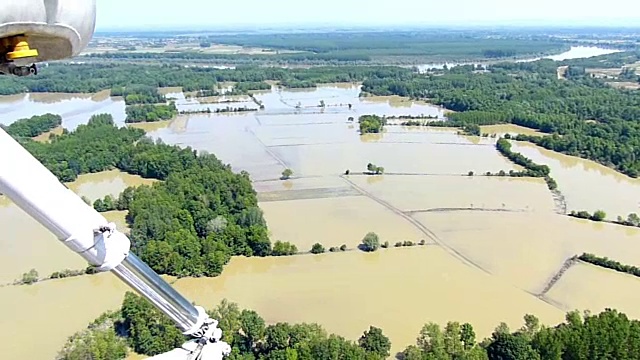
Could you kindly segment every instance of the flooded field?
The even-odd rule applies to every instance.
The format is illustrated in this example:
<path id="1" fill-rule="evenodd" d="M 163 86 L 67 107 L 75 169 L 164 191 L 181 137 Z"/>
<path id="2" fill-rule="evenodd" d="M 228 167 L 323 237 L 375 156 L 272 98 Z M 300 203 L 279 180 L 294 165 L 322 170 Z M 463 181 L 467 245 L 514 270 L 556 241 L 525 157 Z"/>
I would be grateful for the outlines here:
<path id="1" fill-rule="evenodd" d="M 538 315 L 544 323 L 562 320 L 563 313 L 551 306 L 489 276 L 478 272 L 456 261 L 438 247 L 427 246 L 413 249 L 391 249 L 372 254 L 356 252 L 287 258 L 246 259 L 234 258 L 221 277 L 216 279 L 184 279 L 177 282 L 176 287 L 199 303 L 209 307 L 215 306 L 223 297 L 257 311 L 270 323 L 281 321 L 298 322 L 316 322 L 324 325 L 328 330 L 356 340 L 369 325 L 381 327 L 392 342 L 394 351 L 398 351 L 414 341 L 421 327 L 428 321 L 443 323 L 454 320 L 473 322 L 478 338 L 487 337 L 501 320 L 514 327 L 521 326 L 523 313 L 529 312 Z"/>
<path id="2" fill-rule="evenodd" d="M 453 259 L 437 247 L 428 246 L 414 249 L 392 249 L 374 254 L 355 252 L 286 258 L 249 259 L 239 258 L 233 259 L 222 276 L 212 279 L 181 279 L 174 285 L 189 298 L 208 308 L 212 308 L 225 298 L 257 311 L 270 323 L 281 321 L 300 322 L 318 322 L 331 331 L 356 340 L 369 325 L 381 326 L 393 343 L 393 350 L 398 351 L 413 342 L 422 325 L 429 321 L 444 323 L 450 320 L 473 322 L 478 338 L 488 336 L 499 321 L 505 321 L 514 328 L 521 326 L 523 313 L 534 313 L 545 322 L 555 322 L 562 319 L 563 313 L 553 307 L 485 274 L 479 273 Z M 15 323 L 37 323 L 55 330 L 35 349 L 29 349 L 30 356 L 35 359 L 52 358 L 68 335 L 85 326 L 105 309 L 118 308 L 126 288 L 111 274 L 74 278 L 47 282 L 29 287 L 14 287 L 0 288 L 0 297 L 13 311 L 0 317 L 0 337 L 15 345 L 5 349 L 4 355 L 17 359 L 25 350 L 20 344 L 26 344 L 32 335 L 25 331 L 15 331 Z M 78 294 L 92 293 L 95 301 L 86 301 Z M 75 315 L 69 320 L 71 310 Z"/>
<path id="3" fill-rule="evenodd" d="M 412 216 L 432 230 L 441 242 L 454 249 L 482 269 L 522 289 L 535 294 L 542 292 L 549 281 L 568 258 L 586 252 L 608 257 L 626 264 L 640 266 L 640 229 L 631 228 L 610 224 L 575 219 L 550 213 L 506 213 L 494 214 L 487 212 L 463 211 L 465 212 L 420 213 Z M 633 289 L 640 295 L 640 287 Z"/>
<path id="4" fill-rule="evenodd" d="M 45 277 L 56 271 L 68 268 L 73 269 L 82 269 L 86 267 L 86 262 L 63 245 L 45 228 L 8 200 L 0 195 L 0 227 L 2 231 L 0 238 L 0 284 L 11 282 L 17 279 L 24 273 L 35 267 L 41 277 Z M 127 187 L 150 183 L 150 181 L 139 177 L 114 171 L 83 175 L 75 182 L 67 185 L 75 192 L 92 200 L 103 197 L 108 194 L 117 195 Z M 113 214 L 107 214 L 107 218 L 120 226 L 125 225 L 123 212 L 113 212 Z"/>
<path id="5" fill-rule="evenodd" d="M 275 240 L 288 241 L 297 246 L 300 251 L 305 252 L 310 250 L 313 244 L 320 243 L 324 245 L 327 250 L 331 247 L 339 247 L 343 244 L 347 245 L 349 249 L 355 249 L 368 232 L 374 232 L 379 235 L 381 243 L 387 241 L 392 245 L 400 241 L 411 241 L 415 243 L 427 237 L 412 224 L 383 206 L 364 196 L 350 196 L 337 198 L 328 198 L 267 202 L 260 203 L 260 207 L 265 211 L 265 218 L 271 229 L 271 238 Z"/>
<path id="6" fill-rule="evenodd" d="M 596 313 L 612 307 L 611 304 L 615 304 L 615 309 L 625 313 L 631 318 L 640 318 L 640 310 L 637 305 L 640 300 L 640 294 L 637 290 L 640 286 L 640 278 L 625 274 L 583 263 L 578 263 L 570 268 L 549 292 L 546 297 L 568 311 L 579 309 L 591 309 L 592 312 Z"/>
<path id="7" fill-rule="evenodd" d="M 116 170 L 113 170 L 104 172 L 80 175 L 77 180 L 66 185 L 76 193 L 93 201 L 99 198 L 103 198 L 109 194 L 116 198 L 126 188 L 130 186 L 150 185 L 158 180 L 152 179 L 145 179 L 136 175 L 132 175 Z"/>
<path id="8" fill-rule="evenodd" d="M 361 114 L 400 115 L 421 115 L 445 116 L 442 109 L 423 102 L 402 101 L 392 98 L 359 98 L 360 86 L 344 84 L 321 86 L 316 89 L 284 90 L 275 87 L 269 92 L 259 92 L 254 96 L 265 104 L 265 110 L 252 113 L 234 114 L 207 114 L 189 115 L 178 127 L 172 122 L 167 122 L 164 128 L 149 124 L 150 136 L 163 139 L 166 143 L 190 146 L 196 149 L 212 152 L 224 161 L 232 164 L 236 170 L 245 170 L 250 172 L 254 180 L 277 179 L 285 168 L 292 168 L 299 176 L 316 176 L 341 174 L 347 169 L 363 172 L 369 162 L 378 162 L 390 171 L 419 173 L 423 168 L 431 168 L 435 172 L 465 173 L 473 168 L 473 164 L 482 154 L 476 151 L 461 149 L 460 157 L 469 159 L 467 165 L 446 165 L 454 162 L 422 155 L 422 163 L 409 162 L 399 165 L 389 148 L 393 147 L 405 157 L 410 157 L 418 153 L 451 153 L 444 138 L 442 144 L 434 142 L 433 146 L 423 145 L 424 140 L 416 140 L 415 136 L 399 134 L 389 135 L 385 146 L 368 148 L 369 137 L 359 137 L 356 124 L 347 120 L 351 117 L 357 119 Z M 509 168 L 510 164 L 495 156 L 496 161 L 483 171 Z M 175 93 L 179 105 L 184 101 L 196 101 L 196 99 L 187 100 Z M 486 155 L 495 155 L 490 148 L 485 148 Z M 319 108 L 320 100 L 325 102 L 325 108 Z"/>
<path id="9" fill-rule="evenodd" d="M 518 168 L 497 153 L 491 141 L 484 139 L 458 136 L 453 130 L 421 128 L 391 127 L 383 134 L 360 136 L 354 126 L 345 121 L 344 116 L 332 114 L 320 115 L 261 116 L 243 115 L 228 117 L 212 116 L 191 116 L 184 132 L 177 132 L 169 128 L 160 129 L 151 133 L 154 138 L 159 138 L 168 143 L 184 145 L 214 153 L 224 161 L 232 164 L 235 170 L 248 170 L 254 180 L 277 179 L 285 168 L 291 168 L 297 176 L 336 176 L 348 170 L 352 172 L 364 172 L 369 162 L 384 167 L 387 173 L 458 175 L 466 174 L 470 171 L 480 174 Z"/>
<path id="10" fill-rule="evenodd" d="M 502 125 L 495 125 L 481 126 L 481 132 L 488 134 L 495 134 L 500 137 L 504 136 L 505 134 L 509 134 L 515 136 L 519 134 L 528 135 L 534 135 L 543 136 L 547 134 L 532 129 L 516 125 L 510 124 L 504 124 Z"/>
<path id="11" fill-rule="evenodd" d="M 374 196 L 381 199 L 406 212 L 432 212 L 452 210 L 473 209 L 480 211 L 542 211 L 551 212 L 554 208 L 554 202 L 543 180 L 539 179 L 511 178 L 506 177 L 464 176 L 390 176 L 386 175 L 373 182 L 374 177 L 360 176 L 351 176 L 350 180 Z"/>
<path id="12" fill-rule="evenodd" d="M 0 317 L 0 339 L 2 339 L 4 359 L 54 359 L 68 337 L 77 331 L 85 328 L 92 321 L 108 309 L 117 309 L 121 304 L 127 286 L 111 274 L 102 274 L 98 275 L 77 277 L 45 282 L 30 286 L 12 286 L 0 288 L 0 302 L 3 308 L 11 311 L 3 311 Z M 47 335 L 38 340 L 37 346 L 33 346 L 33 333 L 29 334 L 28 329 L 33 327 L 34 323 L 46 330 Z M 67 249 L 65 253 L 72 254 Z"/>
<path id="13" fill-rule="evenodd" d="M 565 195 L 568 210 L 585 210 L 592 213 L 599 209 L 606 212 L 608 218 L 614 220 L 619 216 L 625 217 L 630 213 L 634 212 L 640 214 L 640 179 L 633 179 L 604 166 L 591 161 L 561 154 L 544 149 L 530 143 L 512 142 L 512 150 L 523 154 L 537 163 L 548 165 L 551 170 L 551 175 L 559 185 L 559 190 Z"/>

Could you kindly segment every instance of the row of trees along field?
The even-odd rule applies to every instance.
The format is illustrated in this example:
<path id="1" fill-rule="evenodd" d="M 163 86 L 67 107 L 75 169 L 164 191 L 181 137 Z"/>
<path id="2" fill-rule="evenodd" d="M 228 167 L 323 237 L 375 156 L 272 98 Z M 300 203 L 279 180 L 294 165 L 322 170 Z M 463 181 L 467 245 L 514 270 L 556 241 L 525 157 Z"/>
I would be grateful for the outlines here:
<path id="1" fill-rule="evenodd" d="M 528 63 L 504 63 L 488 66 L 488 72 L 476 72 L 474 66 L 462 66 L 443 71 L 438 75 L 414 75 L 410 78 L 371 78 L 363 82 L 363 91 L 378 95 L 397 95 L 428 99 L 432 102 L 458 112 L 448 116 L 460 124 L 486 125 L 500 123 L 511 123 L 539 130 L 554 135 L 548 136 L 534 136 L 520 135 L 515 139 L 531 142 L 551 150 L 596 161 L 636 178 L 640 173 L 640 113 L 640 92 L 612 88 L 602 81 L 586 75 L 566 80 L 557 79 L 557 63 L 549 60 Z"/>
<path id="2" fill-rule="evenodd" d="M 234 174 L 230 166 L 222 163 L 213 155 L 175 146 L 171 146 L 145 138 L 143 130 L 132 128 L 117 128 L 110 114 L 94 115 L 86 125 L 80 125 L 75 131 L 54 137 L 50 143 L 39 143 L 26 138 L 18 138 L 24 146 L 62 181 L 74 181 L 79 174 L 98 172 L 116 168 L 128 173 L 164 181 L 151 185 L 126 190 L 115 205 L 122 210 L 129 210 L 127 220 L 130 224 L 133 250 L 157 272 L 179 276 L 214 276 L 219 274 L 232 255 L 261 256 L 271 255 L 272 249 L 262 212 L 257 205 L 257 197 L 247 173 Z"/>
<path id="3" fill-rule="evenodd" d="M 434 323 L 426 323 L 417 335 L 415 345 L 411 345 L 399 354 L 390 354 L 391 342 L 381 329 L 370 325 L 355 342 L 327 332 L 319 325 L 279 323 L 267 325 L 262 317 L 254 311 L 241 309 L 235 304 L 224 300 L 208 314 L 219 320 L 224 340 L 233 347 L 229 360 L 296 360 L 338 359 L 345 360 L 383 360 L 392 355 L 405 360 L 517 360 L 612 359 L 640 359 L 640 321 L 628 319 L 623 313 L 608 309 L 599 314 L 571 312 L 567 314 L 565 322 L 553 327 L 542 326 L 534 315 L 524 315 L 524 326 L 513 332 L 504 322 L 499 325 L 490 337 L 479 342 L 472 324 L 449 321 L 444 327 Z M 168 319 L 145 300 L 128 292 L 119 311 L 104 314 L 83 331 L 72 336 L 57 356 L 58 360 L 92 359 L 99 360 L 124 359 L 130 349 L 140 354 L 153 356 L 180 346 L 186 339 Z"/>
<path id="4" fill-rule="evenodd" d="M 143 89 L 140 85 L 154 88 L 163 87 L 182 87 L 184 91 L 217 90 L 219 82 L 228 82 L 249 83 L 249 85 L 236 85 L 242 88 L 248 87 L 253 90 L 268 89 L 262 82 L 269 80 L 293 83 L 297 82 L 318 83 L 349 82 L 362 81 L 369 78 L 410 78 L 412 70 L 397 67 L 369 66 L 314 67 L 307 69 L 286 69 L 274 67 L 240 66 L 234 69 L 221 69 L 197 67 L 186 67 L 178 65 L 91 64 L 63 64 L 59 63 L 42 68 L 37 77 L 4 77 L 0 78 L 0 95 L 6 95 L 30 92 L 47 92 L 92 93 L 109 89 L 115 90 L 115 94 L 124 95 L 129 87 L 136 85 L 135 89 Z M 150 101 L 144 93 L 134 92 L 136 103 Z"/>

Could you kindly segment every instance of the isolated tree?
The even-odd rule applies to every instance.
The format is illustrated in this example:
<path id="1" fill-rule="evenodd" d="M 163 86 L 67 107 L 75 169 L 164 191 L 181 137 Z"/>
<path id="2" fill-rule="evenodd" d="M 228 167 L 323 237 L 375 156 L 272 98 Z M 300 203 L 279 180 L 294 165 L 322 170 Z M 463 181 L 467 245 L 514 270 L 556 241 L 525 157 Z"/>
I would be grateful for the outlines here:
<path id="1" fill-rule="evenodd" d="M 628 223 L 633 226 L 639 226 L 640 224 L 640 218 L 636 213 L 632 213 L 628 215 L 627 220 Z"/>
<path id="2" fill-rule="evenodd" d="M 20 281 L 21 284 L 31 285 L 39 281 L 39 275 L 37 271 L 38 270 L 32 269 L 28 272 L 23 274 Z"/>
<path id="3" fill-rule="evenodd" d="M 325 252 L 325 249 L 322 244 L 318 243 L 317 243 L 312 246 L 311 251 L 312 254 L 320 254 Z"/>
<path id="4" fill-rule="evenodd" d="M 325 101 L 324 100 L 320 100 L 320 104 L 319 107 L 324 108 L 326 107 Z"/>
<path id="5" fill-rule="evenodd" d="M 380 242 L 379 237 L 376 233 L 372 232 L 368 232 L 370 233 L 366 234 L 362 241 L 363 245 L 363 249 L 368 252 L 373 252 L 379 249 L 380 245 Z"/>
<path id="6" fill-rule="evenodd" d="M 374 164 L 370 163 L 368 163 L 367 168 L 368 171 L 373 173 L 374 171 L 375 173 L 376 167 Z"/>
<path id="7" fill-rule="evenodd" d="M 378 355 L 381 358 L 385 358 L 389 357 L 390 353 L 391 343 L 388 337 L 384 335 L 381 329 L 371 325 L 369 330 L 364 332 L 364 333 L 360 338 L 358 342 L 361 347 L 368 352 Z"/>
<path id="8" fill-rule="evenodd" d="M 293 174 L 293 169 L 292 171 L 289 167 L 282 172 L 282 176 L 281 178 L 282 180 L 286 180 L 290 178 Z"/>

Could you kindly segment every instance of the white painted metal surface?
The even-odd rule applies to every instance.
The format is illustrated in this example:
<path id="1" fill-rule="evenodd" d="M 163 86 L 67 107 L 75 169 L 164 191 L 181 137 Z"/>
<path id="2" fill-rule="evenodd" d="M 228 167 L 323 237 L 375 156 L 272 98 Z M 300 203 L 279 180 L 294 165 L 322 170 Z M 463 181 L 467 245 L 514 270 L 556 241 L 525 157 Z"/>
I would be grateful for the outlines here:
<path id="1" fill-rule="evenodd" d="M 93 35 L 95 29 L 96 13 L 96 0 L 0 0 L 0 38 L 24 34 L 28 36 L 30 47 L 38 50 L 39 55 L 35 62 L 64 59 L 77 55 L 87 46 Z"/>

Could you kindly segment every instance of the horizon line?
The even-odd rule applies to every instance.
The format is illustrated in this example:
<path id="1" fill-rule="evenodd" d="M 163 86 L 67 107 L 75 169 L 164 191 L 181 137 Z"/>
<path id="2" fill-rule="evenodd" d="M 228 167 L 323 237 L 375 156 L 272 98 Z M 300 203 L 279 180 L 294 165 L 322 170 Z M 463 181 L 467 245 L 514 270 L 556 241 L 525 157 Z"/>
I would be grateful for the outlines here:
<path id="1" fill-rule="evenodd" d="M 391 23 L 383 24 L 353 23 L 349 24 L 339 23 L 265 23 L 257 24 L 241 23 L 221 25 L 196 25 L 192 24 L 178 25 L 161 25 L 153 24 L 138 26 L 96 26 L 95 33 L 106 32 L 152 32 L 163 31 L 172 32 L 183 31 L 187 32 L 228 31 L 245 31 L 250 30 L 254 32 L 264 30 L 287 30 L 291 29 L 308 30 L 331 29 L 335 30 L 354 29 L 382 30 L 417 29 L 450 29 L 467 30 L 492 28 L 551 29 L 636 29 L 640 30 L 640 19 L 626 19 L 622 20 L 618 19 L 615 23 L 609 22 L 605 24 L 591 24 L 586 22 L 589 20 L 579 21 L 551 21 L 546 23 L 535 20 L 519 21 L 518 23 L 498 22 L 493 23 L 487 22 L 469 23 L 429 24 Z"/>

